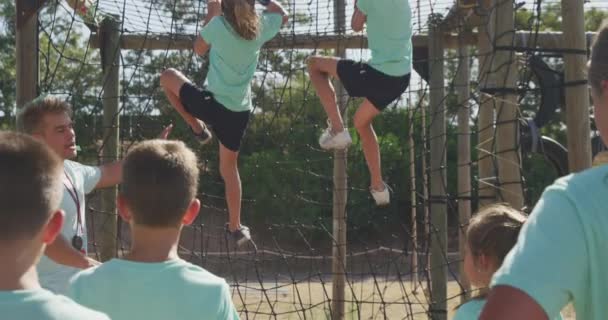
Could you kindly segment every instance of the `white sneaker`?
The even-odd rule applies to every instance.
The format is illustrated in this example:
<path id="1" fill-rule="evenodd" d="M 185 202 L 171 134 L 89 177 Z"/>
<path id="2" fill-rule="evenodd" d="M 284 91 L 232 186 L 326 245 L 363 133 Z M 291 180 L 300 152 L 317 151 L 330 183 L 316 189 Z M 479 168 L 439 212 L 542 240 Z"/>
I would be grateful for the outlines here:
<path id="1" fill-rule="evenodd" d="M 375 201 L 377 206 L 385 206 L 389 204 L 390 202 L 390 194 L 388 186 L 384 182 L 384 189 L 380 191 L 375 190 L 370 187 L 370 192 Z"/>
<path id="2" fill-rule="evenodd" d="M 319 144 L 323 149 L 328 150 L 334 149 L 336 150 L 340 150 L 344 149 L 348 147 L 352 144 L 352 140 L 350 134 L 346 128 L 342 131 L 336 134 L 332 134 L 331 127 L 328 127 L 322 134 L 319 139 Z"/>

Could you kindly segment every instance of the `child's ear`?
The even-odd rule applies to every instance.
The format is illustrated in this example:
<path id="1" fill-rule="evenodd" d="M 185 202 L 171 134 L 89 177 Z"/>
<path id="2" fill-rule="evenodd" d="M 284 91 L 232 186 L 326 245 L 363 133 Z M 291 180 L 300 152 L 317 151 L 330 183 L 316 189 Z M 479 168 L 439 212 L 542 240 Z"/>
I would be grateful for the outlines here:
<path id="1" fill-rule="evenodd" d="M 194 221 L 198 215 L 200 210 L 201 204 L 199 199 L 195 198 L 196 199 L 193 199 L 188 208 L 182 220 L 182 224 L 185 225 L 191 225 Z"/>
<path id="2" fill-rule="evenodd" d="M 130 222 L 132 218 L 128 205 L 125 198 L 120 194 L 117 197 L 117 208 L 120 216 L 125 222 L 130 223 Z"/>
<path id="3" fill-rule="evenodd" d="M 42 239 L 44 243 L 48 245 L 54 242 L 56 238 L 60 233 L 63 225 L 64 219 L 64 212 L 59 209 L 52 213 L 51 217 L 47 224 L 44 226 L 43 231 Z"/>

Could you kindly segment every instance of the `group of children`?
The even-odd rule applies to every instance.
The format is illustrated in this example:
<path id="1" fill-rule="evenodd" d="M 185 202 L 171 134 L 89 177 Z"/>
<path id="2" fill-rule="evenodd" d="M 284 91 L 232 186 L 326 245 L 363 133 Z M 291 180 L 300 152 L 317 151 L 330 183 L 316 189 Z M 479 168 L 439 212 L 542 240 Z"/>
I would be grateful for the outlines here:
<path id="1" fill-rule="evenodd" d="M 241 205 L 242 189 L 237 163 L 239 149 L 249 121 L 252 108 L 250 84 L 257 66 L 260 49 L 264 43 L 273 38 L 287 21 L 289 15 L 276 0 L 259 1 L 267 8 L 259 18 L 255 13 L 253 0 L 224 0 L 208 2 L 208 14 L 201 32 L 194 45 L 195 54 L 202 55 L 209 53 L 209 69 L 205 88 L 198 87 L 176 69 L 165 70 L 160 77 L 161 85 L 169 101 L 190 127 L 194 135 L 204 144 L 210 142 L 214 133 L 219 142 L 220 173 L 224 181 L 229 220 L 226 228 L 239 246 L 251 240 L 250 229 L 241 223 Z M 388 205 L 390 201 L 389 189 L 382 177 L 378 141 L 372 126 L 372 120 L 390 104 L 401 96 L 408 87 L 412 65 L 411 20 L 411 10 L 408 0 L 357 0 L 352 20 L 352 30 L 361 31 L 366 23 L 372 59 L 367 63 L 331 57 L 313 56 L 308 59 L 308 69 L 311 81 L 329 118 L 329 126 L 322 134 L 319 140 L 320 147 L 327 150 L 338 150 L 346 148 L 353 142 L 345 126 L 336 102 L 336 97 L 331 78 L 339 79 L 350 96 L 365 98 L 354 117 L 354 126 L 359 134 L 362 147 L 371 177 L 370 192 L 378 206 Z"/>
<path id="2" fill-rule="evenodd" d="M 0 131 L 0 199 L 3 222 L 0 227 L 0 310 L 11 319 L 239 319 L 226 281 L 179 258 L 177 249 L 182 228 L 195 220 L 201 206 L 196 196 L 199 174 L 196 155 L 181 142 L 158 139 L 141 142 L 130 150 L 124 160 L 101 168 L 88 167 L 69 160 L 77 154 L 69 106 L 54 97 L 30 104 L 20 115 L 19 122 L 25 134 Z M 560 310 L 571 301 L 580 319 L 601 319 L 608 314 L 605 242 L 608 219 L 603 213 L 608 204 L 601 192 L 608 191 L 608 167 L 604 166 L 561 179 L 547 189 L 529 218 L 506 205 L 495 205 L 481 210 L 467 226 L 464 262 L 466 275 L 474 286 L 481 288 L 480 294 L 457 309 L 455 319 L 561 319 Z M 210 65 L 205 89 L 196 86 L 178 70 L 168 69 L 161 74 L 161 85 L 169 100 L 203 145 L 215 135 L 219 141 L 220 173 L 225 182 L 229 221 L 225 229 L 239 245 L 251 240 L 249 229 L 240 222 L 241 186 L 237 163 L 238 153 L 252 111 L 250 83 L 256 70 L 260 48 L 277 34 L 287 20 L 288 13 L 276 0 L 257 0 L 267 9 L 258 17 L 253 0 L 210 0 L 204 25 L 193 47 L 198 55 L 209 53 Z M 372 59 L 366 63 L 343 59 L 315 56 L 308 59 L 309 76 L 329 119 L 329 127 L 320 135 L 319 144 L 325 150 L 347 149 L 352 140 L 339 111 L 331 78 L 339 79 L 350 96 L 365 98 L 353 118 L 371 176 L 370 193 L 378 206 L 390 203 L 389 190 L 381 175 L 380 154 L 372 120 L 408 88 L 412 63 L 411 14 L 408 0 L 357 0 L 352 18 L 352 30 L 361 31 L 366 24 Z M 117 203 L 121 218 L 131 227 L 132 245 L 128 255 L 101 264 L 87 256 L 86 224 L 84 220 L 84 195 L 95 188 L 110 186 L 123 183 Z M 608 137 L 608 27 L 603 27 L 593 46 L 588 76 L 594 101 L 597 127 L 606 142 Z M 63 276 L 54 278 L 58 283 L 44 282 L 49 269 Z M 39 281 L 36 266 L 43 255 L 41 276 Z M 54 294 L 65 292 L 71 299 Z M 160 137 L 168 136 L 168 127 Z"/>
<path id="3" fill-rule="evenodd" d="M 35 268 L 47 245 L 53 243 L 61 231 L 65 213 L 60 208 L 64 177 L 64 164 L 60 156 L 46 144 L 28 135 L 9 132 L 0 132 L 0 198 L 4 220 L 0 227 L 0 254 L 3 262 L 0 268 L 0 308 L 3 318 L 10 319 L 192 319 L 202 317 L 206 319 L 239 319 L 231 299 L 231 292 L 225 280 L 179 258 L 177 248 L 182 227 L 193 222 L 200 210 L 200 201 L 196 198 L 199 175 L 197 156 L 181 142 L 157 139 L 142 142 L 131 149 L 125 159 L 122 186 L 117 203 L 121 217 L 130 225 L 132 239 L 131 250 L 127 255 L 81 272 L 72 278 L 66 294 L 74 301 L 41 288 Z"/>

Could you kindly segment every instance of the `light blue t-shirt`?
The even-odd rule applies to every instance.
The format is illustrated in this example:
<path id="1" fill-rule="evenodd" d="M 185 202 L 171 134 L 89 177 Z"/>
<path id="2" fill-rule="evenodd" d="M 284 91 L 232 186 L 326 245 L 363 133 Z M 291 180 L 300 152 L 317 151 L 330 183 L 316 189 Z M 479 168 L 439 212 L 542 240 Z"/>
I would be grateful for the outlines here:
<path id="1" fill-rule="evenodd" d="M 473 299 L 463 304 L 457 309 L 455 314 L 452 320 L 478 320 L 482 310 L 486 302 L 486 299 Z M 562 320 L 561 314 L 557 314 L 559 315 L 552 319 L 556 320 Z"/>
<path id="2" fill-rule="evenodd" d="M 263 13 L 260 18 L 260 32 L 257 38 L 253 40 L 246 40 L 239 36 L 223 16 L 216 16 L 202 29 L 200 34 L 204 41 L 210 45 L 209 57 L 210 61 L 207 79 L 207 89 L 212 92 L 216 100 L 228 109 L 236 112 L 252 110 L 251 95 L 251 87 L 250 83 L 257 67 L 260 49 L 264 43 L 273 38 L 279 31 L 282 25 L 282 15 L 275 13 Z"/>
<path id="3" fill-rule="evenodd" d="M 550 318 L 558 314 L 565 305 L 572 301 L 578 319 L 592 320 L 607 319 L 608 310 L 608 166 L 602 166 L 562 178 L 546 189 L 520 233 L 516 246 L 510 251 L 498 272 L 494 274 L 493 285 L 507 285 L 521 290 L 534 299 L 544 310 Z"/>
<path id="4" fill-rule="evenodd" d="M 94 190 L 101 177 L 101 171 L 99 167 L 86 166 L 73 161 L 64 160 L 63 193 L 60 208 L 65 211 L 64 223 L 60 234 L 70 243 L 75 235 L 82 237 L 84 246 L 83 249 L 86 254 L 88 241 L 86 229 L 85 195 Z M 78 269 L 58 264 L 47 257 L 43 255 L 37 267 L 41 286 L 58 294 L 66 294 L 69 279 L 81 269 Z M 68 189 L 72 189 L 72 182 L 76 191 L 80 205 L 80 212 L 77 213 L 77 208 L 76 203 L 68 191 Z M 78 222 L 78 215 L 80 215 L 80 225 Z"/>
<path id="5" fill-rule="evenodd" d="M 179 259 L 156 263 L 145 263 L 135 262 L 119 259 L 113 259 L 97 267 L 80 272 L 70 281 L 69 296 L 79 303 L 90 308 L 105 312 L 114 320 L 130 320 L 134 319 L 157 320 L 175 319 L 186 320 L 190 319 L 227 320 L 239 319 L 238 314 L 231 300 L 230 290 L 225 280 L 212 274 L 200 267 Z"/>
<path id="6" fill-rule="evenodd" d="M 41 288 L 40 289 L 7 291 L 0 291 L 0 318 L 4 320 L 106 320 L 110 320 L 105 314 L 83 307 L 66 297 L 60 295 L 56 295 L 47 290 Z"/>
<path id="7" fill-rule="evenodd" d="M 357 6 L 360 11 L 366 15 L 366 27 L 368 42 L 368 46 L 371 51 L 371 59 L 367 62 L 373 68 L 385 74 L 392 76 L 403 76 L 411 72 L 412 64 L 412 24 L 411 20 L 412 16 L 410 5 L 408 0 L 357 0 Z"/>

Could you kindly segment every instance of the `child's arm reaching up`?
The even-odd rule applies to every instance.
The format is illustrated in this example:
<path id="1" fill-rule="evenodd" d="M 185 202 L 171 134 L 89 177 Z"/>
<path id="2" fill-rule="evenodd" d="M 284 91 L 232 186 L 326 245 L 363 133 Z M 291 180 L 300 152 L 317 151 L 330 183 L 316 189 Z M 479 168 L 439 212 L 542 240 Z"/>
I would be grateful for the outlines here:
<path id="1" fill-rule="evenodd" d="M 221 4 L 222 6 L 221 0 L 210 0 L 208 1 L 207 14 L 203 26 L 207 25 L 210 22 L 213 17 L 221 15 L 222 13 Z"/>
<path id="2" fill-rule="evenodd" d="M 357 5 L 357 1 L 355 1 L 355 6 L 351 21 L 351 27 L 353 31 L 358 32 L 362 31 L 365 23 L 366 21 L 366 17 L 364 13 L 360 10 L 358 9 Z"/>
<path id="3" fill-rule="evenodd" d="M 265 12 L 270 13 L 277 13 L 281 15 L 283 20 L 282 21 L 282 25 L 284 25 L 288 22 L 289 18 L 288 12 L 286 11 L 278 1 L 274 0 L 270 0 L 265 11 Z"/>
<path id="4" fill-rule="evenodd" d="M 222 14 L 221 4 L 221 0 L 209 0 L 207 10 L 208 11 L 204 22 L 203 27 L 207 26 L 208 24 L 213 18 Z M 209 50 L 210 45 L 199 35 L 196 39 L 194 43 L 194 51 L 197 55 L 202 56 Z"/>

